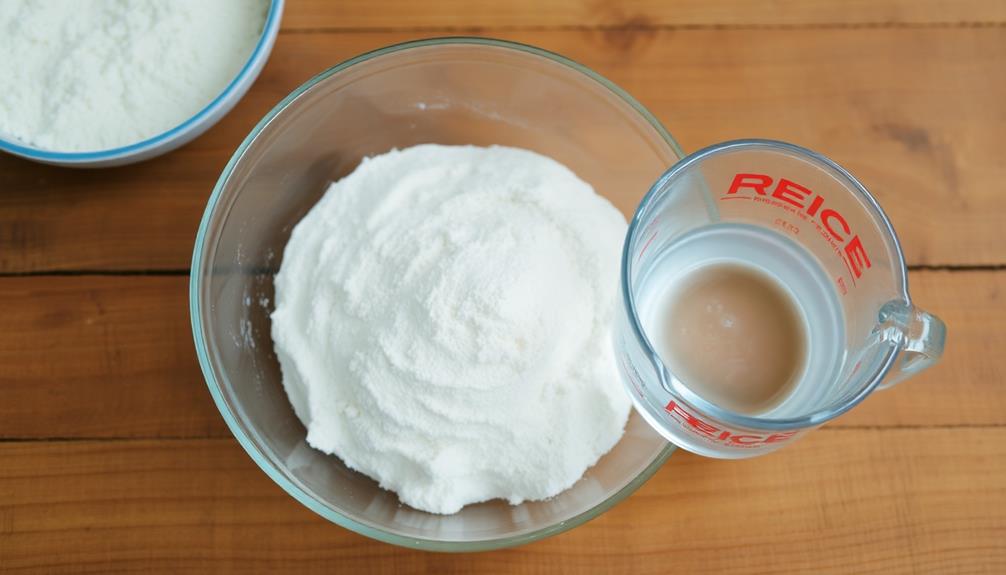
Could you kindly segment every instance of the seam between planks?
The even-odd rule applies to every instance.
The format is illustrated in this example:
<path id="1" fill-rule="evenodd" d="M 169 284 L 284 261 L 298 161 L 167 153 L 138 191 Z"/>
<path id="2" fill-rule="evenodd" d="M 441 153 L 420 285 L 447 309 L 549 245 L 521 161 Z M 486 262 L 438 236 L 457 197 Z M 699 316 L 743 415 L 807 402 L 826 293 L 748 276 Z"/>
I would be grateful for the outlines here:
<path id="1" fill-rule="evenodd" d="M 407 33 L 411 32 L 464 33 L 547 31 L 585 32 L 596 31 L 637 31 L 641 32 L 656 31 L 749 30 L 811 30 L 902 29 L 953 29 L 1006 28 L 1006 21 L 964 21 L 960 22 L 923 22 L 919 23 L 897 22 L 773 24 L 641 24 L 558 25 L 462 26 L 439 25 L 406 27 L 380 26 L 282 28 L 279 33 L 285 35 L 351 33 Z"/>
<path id="2" fill-rule="evenodd" d="M 172 442 L 191 441 L 234 441 L 234 436 L 224 435 L 213 436 L 85 436 L 19 437 L 15 436 L 7 437 L 0 437 L 0 444 L 61 443 L 85 443 L 143 442 L 156 441 Z M 945 424 L 941 425 L 893 425 L 889 426 L 875 425 L 838 425 L 826 426 L 816 430 L 825 432 L 880 431 L 931 430 L 956 430 L 999 429 L 1006 428 L 1006 424 Z"/>
<path id="3" fill-rule="evenodd" d="M 43 277 L 68 277 L 101 276 L 187 276 L 191 273 L 189 268 L 167 269 L 138 269 L 134 270 L 128 269 L 119 270 L 109 269 L 76 269 L 54 270 L 10 271 L 0 272 L 0 278 Z"/>
<path id="4" fill-rule="evenodd" d="M 187 268 L 167 268 L 165 269 L 124 269 L 120 270 L 110 269 L 83 269 L 12 271 L 0 271 L 0 279 L 7 278 L 38 277 L 69 277 L 102 276 L 122 277 L 137 276 L 189 276 L 191 270 Z M 909 271 L 977 272 L 993 272 L 1006 271 L 1006 264 L 917 264 L 907 266 Z M 275 270 L 249 270 L 255 273 L 264 273 Z"/>

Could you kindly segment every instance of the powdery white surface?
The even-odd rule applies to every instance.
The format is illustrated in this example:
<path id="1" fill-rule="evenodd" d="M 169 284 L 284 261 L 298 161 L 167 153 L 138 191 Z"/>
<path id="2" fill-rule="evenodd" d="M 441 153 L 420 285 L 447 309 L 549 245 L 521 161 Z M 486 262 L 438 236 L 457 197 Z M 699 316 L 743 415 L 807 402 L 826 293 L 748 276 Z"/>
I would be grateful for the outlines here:
<path id="1" fill-rule="evenodd" d="M 501 497 L 513 504 L 550 497 L 568 488 L 620 439 L 631 405 L 619 382 L 610 342 L 625 221 L 619 211 L 564 166 L 544 156 L 521 149 L 423 145 L 372 157 L 332 187 L 293 230 L 275 284 L 276 309 L 272 315 L 272 333 L 287 392 L 314 448 L 340 456 L 348 466 L 372 477 L 410 506 L 435 513 L 452 514 L 467 504 Z"/>
<path id="2" fill-rule="evenodd" d="M 0 5 L 0 133 L 39 148 L 64 152 L 94 151 L 124 146 L 147 139 L 181 124 L 211 102 L 230 83 L 251 55 L 263 28 L 269 2 L 263 0 L 1 0 Z"/>

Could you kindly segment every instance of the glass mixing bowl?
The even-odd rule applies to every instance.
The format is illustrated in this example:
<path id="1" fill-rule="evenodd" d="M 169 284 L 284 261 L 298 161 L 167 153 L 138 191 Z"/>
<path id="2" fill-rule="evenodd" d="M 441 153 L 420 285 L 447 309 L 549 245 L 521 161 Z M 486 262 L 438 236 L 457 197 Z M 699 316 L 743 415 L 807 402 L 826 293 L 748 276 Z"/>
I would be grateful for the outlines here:
<path id="1" fill-rule="evenodd" d="M 306 433 L 286 397 L 269 333 L 273 283 L 291 229 L 318 200 L 330 182 L 349 174 L 364 157 L 421 143 L 503 145 L 529 148 L 564 163 L 628 216 L 658 176 L 683 155 L 670 135 L 649 112 L 622 90 L 579 64 L 534 47 L 487 39 L 451 38 L 405 43 L 365 54 L 321 73 L 284 98 L 250 133 L 226 166 L 210 198 L 196 238 L 190 284 L 191 317 L 198 356 L 212 396 L 232 432 L 258 465 L 291 496 L 330 521 L 381 541 L 429 550 L 462 551 L 508 547 L 558 533 L 595 517 L 637 489 L 669 456 L 673 449 L 633 411 L 623 439 L 570 489 L 548 500 L 512 506 L 499 500 L 468 506 L 455 515 L 444 516 L 413 510 L 372 480 L 347 468 L 338 458 L 315 451 L 305 441 Z"/>

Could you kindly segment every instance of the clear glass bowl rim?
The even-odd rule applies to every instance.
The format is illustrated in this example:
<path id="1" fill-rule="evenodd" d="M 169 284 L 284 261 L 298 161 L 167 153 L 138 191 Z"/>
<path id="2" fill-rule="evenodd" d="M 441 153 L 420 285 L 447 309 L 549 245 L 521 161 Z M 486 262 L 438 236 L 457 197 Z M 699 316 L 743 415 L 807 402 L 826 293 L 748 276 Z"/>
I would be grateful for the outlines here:
<path id="1" fill-rule="evenodd" d="M 198 360 L 209 390 L 217 407 L 235 438 L 258 466 L 287 493 L 317 514 L 338 525 L 363 535 L 383 542 L 421 550 L 455 552 L 491 550 L 521 545 L 563 532 L 593 519 L 631 494 L 650 478 L 666 461 L 676 448 L 670 442 L 646 468 L 621 489 L 597 505 L 567 520 L 530 532 L 510 537 L 473 541 L 446 541 L 402 536 L 350 518 L 326 506 L 308 494 L 281 474 L 246 433 L 225 399 L 213 370 L 207 344 L 202 335 L 202 309 L 199 296 L 204 283 L 201 273 L 209 228 L 226 183 L 247 149 L 269 122 L 302 94 L 320 82 L 352 66 L 387 54 L 415 48 L 446 45 L 468 45 L 496 47 L 520 51 L 547 59 L 578 71 L 612 92 L 644 118 L 681 159 L 685 155 L 679 145 L 652 113 L 630 95 L 613 83 L 585 66 L 555 53 L 529 45 L 497 39 L 459 36 L 434 38 L 399 43 L 361 54 L 325 70 L 302 84 L 282 100 L 260 120 L 236 150 L 222 172 L 207 203 L 196 237 L 189 281 L 190 317 Z"/>

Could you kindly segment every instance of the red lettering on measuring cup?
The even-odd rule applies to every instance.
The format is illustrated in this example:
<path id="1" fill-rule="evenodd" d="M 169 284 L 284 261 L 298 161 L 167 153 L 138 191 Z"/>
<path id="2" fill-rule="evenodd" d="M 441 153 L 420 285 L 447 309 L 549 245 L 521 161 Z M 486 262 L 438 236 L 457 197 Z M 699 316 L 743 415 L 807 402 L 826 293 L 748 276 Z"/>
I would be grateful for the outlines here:
<path id="1" fill-rule="evenodd" d="M 798 208 L 803 208 L 804 206 L 802 202 L 806 197 L 812 194 L 811 190 L 782 177 L 772 195 L 773 196 Z"/>
<path id="2" fill-rule="evenodd" d="M 770 435 L 764 439 L 763 443 L 774 443 L 783 441 L 792 437 L 798 433 L 797 431 L 790 431 L 786 432 L 778 433 Z"/>
<path id="3" fill-rule="evenodd" d="M 781 442 L 791 438 L 798 434 L 798 430 L 767 434 L 736 433 L 731 430 L 712 424 L 691 413 L 672 399 L 664 408 L 678 423 L 686 426 L 691 431 L 706 437 L 714 442 L 728 444 L 734 447 L 747 448 Z"/>
<path id="4" fill-rule="evenodd" d="M 812 202 L 810 206 L 807 208 L 806 213 L 810 216 L 816 215 L 822 204 L 824 200 L 822 196 L 817 196 Z"/>
<path id="5" fill-rule="evenodd" d="M 838 222 L 839 225 L 845 234 L 849 234 L 851 231 L 847 222 L 843 216 L 836 211 L 829 208 L 821 212 L 821 220 L 824 226 L 830 234 L 836 238 L 840 242 L 844 242 L 843 236 L 834 229 L 831 224 L 833 220 Z"/>
<path id="6" fill-rule="evenodd" d="M 856 277 L 862 276 L 862 269 L 871 267 L 871 263 L 869 259 L 858 235 L 851 239 L 844 249 L 845 253 L 848 258 L 851 267 Z"/>
<path id="7" fill-rule="evenodd" d="M 765 196 L 767 192 L 764 190 L 772 183 L 773 179 L 767 175 L 743 173 L 737 173 L 727 193 L 728 195 L 737 193 L 742 188 L 748 188 L 752 189 L 761 196 Z"/>
<path id="8" fill-rule="evenodd" d="M 671 400 L 665 408 L 670 414 L 680 421 L 687 424 L 699 432 L 708 435 L 713 434 L 720 430 L 717 427 L 705 422 L 688 412 L 675 402 Z"/>
<path id="9" fill-rule="evenodd" d="M 803 221 L 816 216 L 820 219 L 815 224 L 820 234 L 831 246 L 832 251 L 842 259 L 850 272 L 853 285 L 872 264 L 859 235 L 854 235 L 849 222 L 839 210 L 825 205 L 826 201 L 825 197 L 814 192 L 810 189 L 786 178 L 779 178 L 771 194 L 767 192 L 775 180 L 770 175 L 753 173 L 736 173 L 723 199 L 736 197 L 746 190 L 749 198 L 751 192 L 760 197 L 769 195 L 774 199 L 755 197 L 756 203 L 762 203 L 797 214 Z M 846 290 L 843 282 L 839 282 L 839 287 L 844 295 Z"/>

